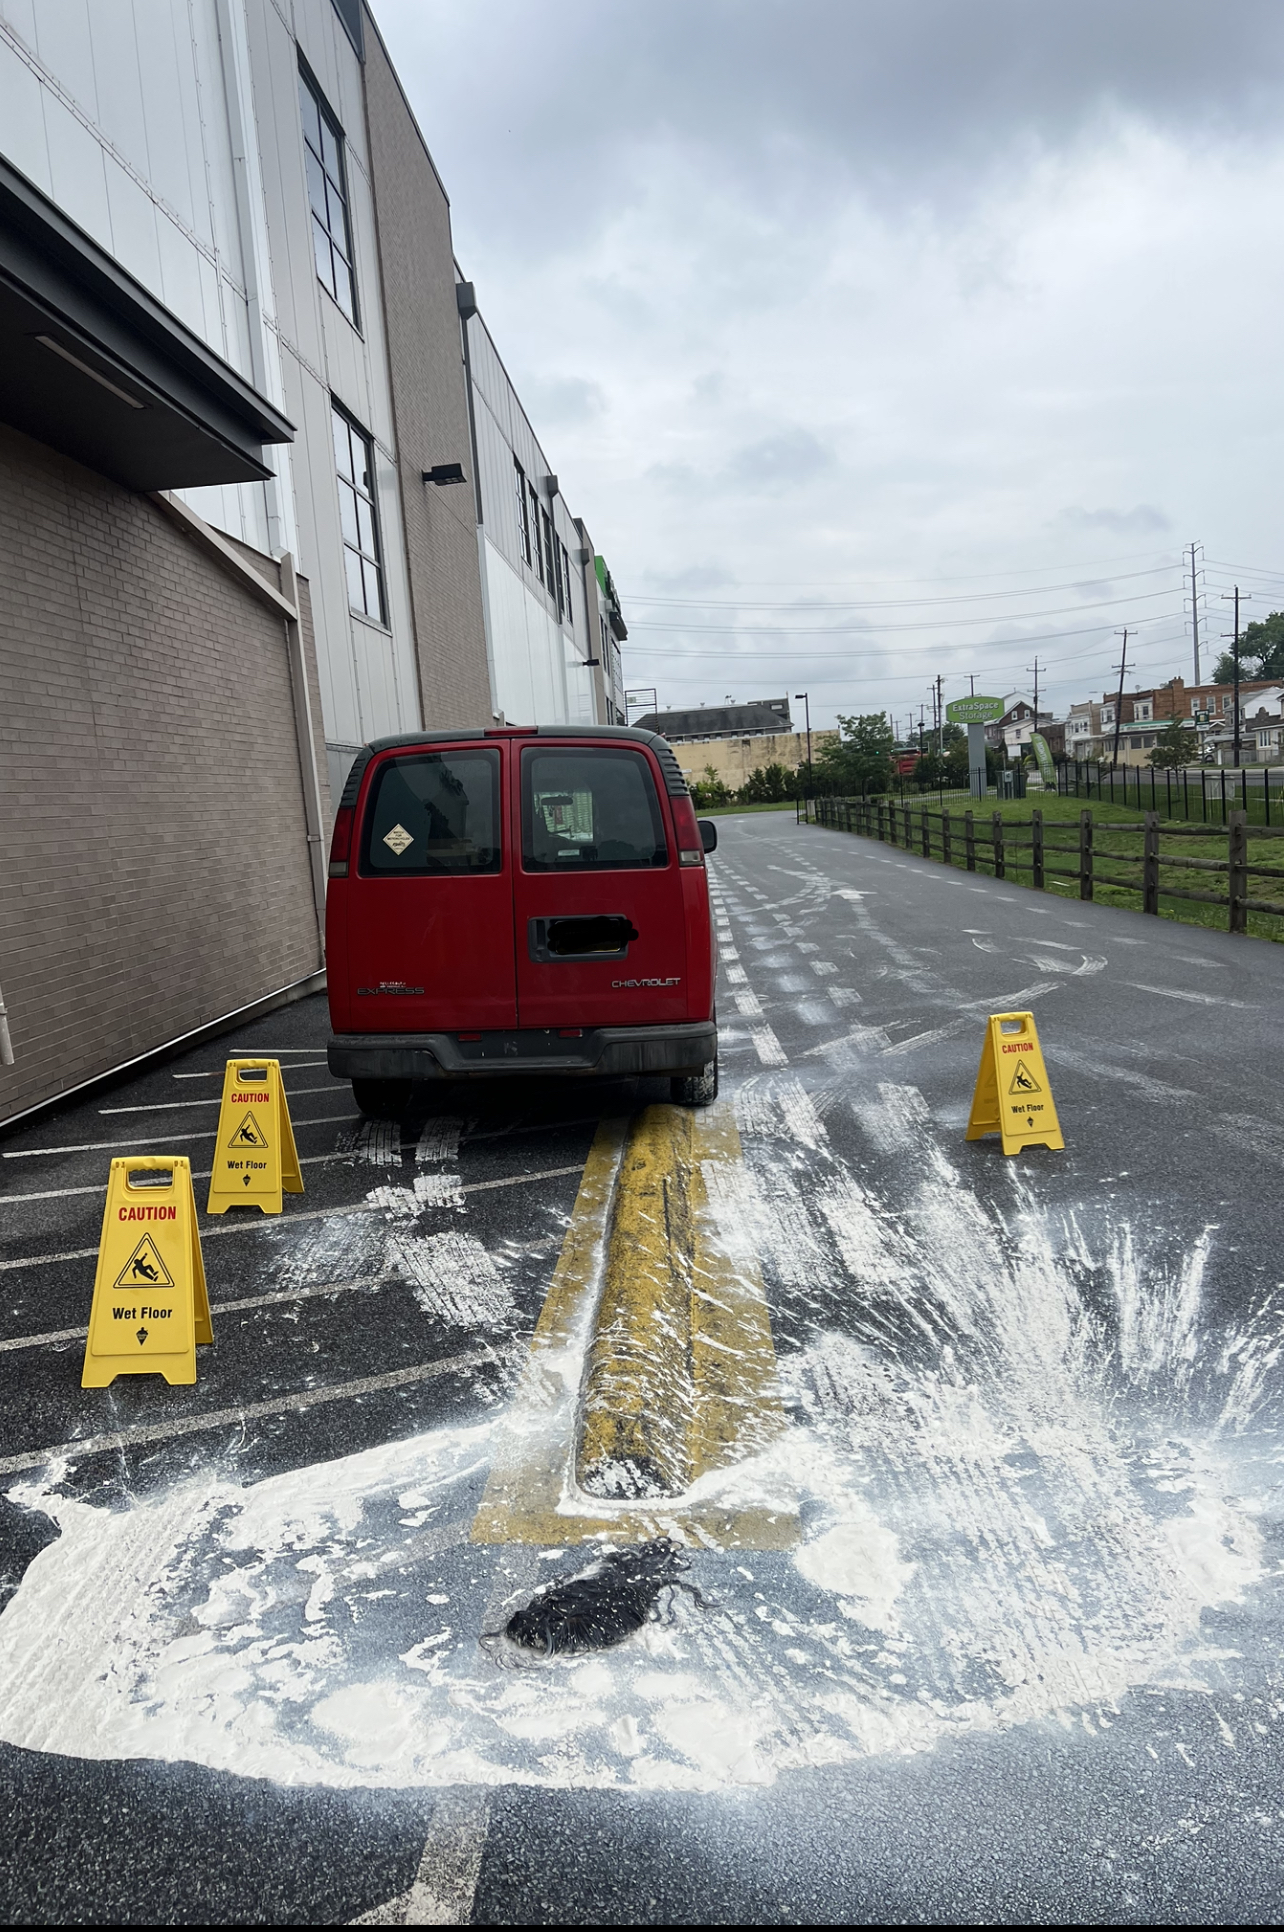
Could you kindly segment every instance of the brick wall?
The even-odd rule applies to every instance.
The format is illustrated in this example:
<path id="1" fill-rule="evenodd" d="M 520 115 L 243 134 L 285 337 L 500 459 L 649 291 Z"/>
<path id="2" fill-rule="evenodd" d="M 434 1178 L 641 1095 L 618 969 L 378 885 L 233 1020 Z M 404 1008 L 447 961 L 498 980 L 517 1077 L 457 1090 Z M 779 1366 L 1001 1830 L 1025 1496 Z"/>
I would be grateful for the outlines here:
<path id="1" fill-rule="evenodd" d="M 426 729 L 489 724 L 491 717 L 467 396 L 455 286 L 449 203 L 374 24 L 367 11 L 365 88 L 397 450 L 424 721 Z M 467 484 L 438 487 L 420 481 L 425 468 L 456 461 L 463 463 Z"/>
<path id="2" fill-rule="evenodd" d="M 284 621 L 225 565 L 182 534 L 150 499 L 133 494 L 0 425 L 0 983 L 9 1012 L 16 1064 L 0 1070 L 0 1120 L 317 970 L 320 960 Z"/>

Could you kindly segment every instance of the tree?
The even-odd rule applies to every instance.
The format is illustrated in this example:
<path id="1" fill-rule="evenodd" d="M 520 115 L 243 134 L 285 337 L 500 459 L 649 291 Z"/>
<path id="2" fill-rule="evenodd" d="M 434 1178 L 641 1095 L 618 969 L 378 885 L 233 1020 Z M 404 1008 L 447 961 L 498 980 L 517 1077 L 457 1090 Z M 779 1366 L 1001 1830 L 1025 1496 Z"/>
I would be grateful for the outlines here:
<path id="1" fill-rule="evenodd" d="M 1284 678 L 1284 610 L 1269 613 L 1265 619 L 1249 623 L 1241 633 L 1239 653 L 1241 679 Z M 1229 684 L 1234 682 L 1234 655 L 1232 650 L 1221 654 L 1213 673 L 1213 682 Z"/>
<path id="2" fill-rule="evenodd" d="M 705 766 L 702 778 L 695 781 L 692 786 L 693 799 L 698 808 L 709 808 L 733 803 L 734 795 L 712 764 Z"/>
<path id="3" fill-rule="evenodd" d="M 1149 764 L 1160 769 L 1174 769 L 1195 762 L 1198 755 L 1197 733 L 1178 718 L 1173 718 L 1158 735 L 1154 747 L 1149 754 Z"/>
<path id="4" fill-rule="evenodd" d="M 815 767 L 821 789 L 831 793 L 857 796 L 888 791 L 891 780 L 891 757 L 895 744 L 895 735 L 884 713 L 838 717 L 839 738 L 825 742 L 816 756 Z"/>
<path id="5" fill-rule="evenodd" d="M 796 796 L 798 790 L 797 773 L 792 773 L 776 761 L 751 773 L 739 796 L 743 803 L 781 803 Z"/>

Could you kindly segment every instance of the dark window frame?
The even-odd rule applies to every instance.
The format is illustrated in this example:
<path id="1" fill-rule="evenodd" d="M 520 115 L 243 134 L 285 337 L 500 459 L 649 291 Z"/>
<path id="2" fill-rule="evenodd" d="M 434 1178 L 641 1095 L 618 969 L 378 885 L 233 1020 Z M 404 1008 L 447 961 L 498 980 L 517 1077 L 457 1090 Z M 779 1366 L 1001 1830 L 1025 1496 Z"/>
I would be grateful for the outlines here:
<path id="1" fill-rule="evenodd" d="M 298 67 L 305 168 L 314 263 L 318 281 L 354 328 L 360 329 L 360 314 L 354 256 L 351 209 L 346 170 L 346 143 L 343 129 L 310 69 L 300 54 Z M 317 124 L 315 139 L 307 122 L 305 95 L 316 112 Z M 335 204 L 342 233 L 335 234 Z M 328 151 L 325 136 L 329 132 L 334 153 Z M 323 273 L 323 260 L 328 266 L 329 274 Z"/>
<path id="2" fill-rule="evenodd" d="M 367 790 L 358 851 L 358 876 L 364 879 L 393 882 L 410 879 L 431 881 L 493 878 L 505 872 L 507 855 L 505 842 L 501 759 L 498 747 L 470 745 L 431 751 L 419 748 L 387 759 L 376 770 Z M 371 866 L 371 847 L 379 795 L 388 775 L 402 765 L 436 763 L 459 756 L 484 760 L 490 767 L 492 823 L 496 842 L 491 863 L 456 869 L 397 865 Z"/>
<path id="3" fill-rule="evenodd" d="M 527 485 L 531 517 L 534 557 L 533 567 L 541 584 L 545 584 L 545 567 L 540 535 L 540 505 L 537 491 L 533 483 L 528 480 Z"/>
<path id="4" fill-rule="evenodd" d="M 574 613 L 572 601 L 572 579 L 569 555 L 565 544 L 558 540 L 562 573 L 564 584 L 564 598 L 562 606 L 562 617 L 567 626 L 574 632 Z"/>
<path id="5" fill-rule="evenodd" d="M 578 876 L 608 872 L 653 873 L 670 868 L 674 862 L 660 788 L 650 762 L 644 751 L 632 747 L 597 744 L 590 746 L 524 746 L 521 751 L 520 774 L 521 819 L 520 863 L 523 874 L 543 876 Z M 533 776 L 539 760 L 574 757 L 631 761 L 641 768 L 656 841 L 651 859 L 639 860 L 602 859 L 547 862 L 535 858 L 533 836 L 534 806 Z"/>
<path id="6" fill-rule="evenodd" d="M 518 459 L 514 456 L 515 483 L 519 509 L 518 524 L 518 541 L 519 555 L 528 567 L 532 562 L 532 558 L 527 497 L 527 480 L 525 472 Z"/>
<path id="7" fill-rule="evenodd" d="M 350 612 L 389 629 L 385 565 L 377 493 L 373 438 L 332 394 L 332 446 L 334 450 L 342 545 Z M 345 475 L 338 443 L 338 432 L 340 425 L 347 431 L 352 472 Z M 362 583 L 362 604 L 353 601 L 350 557 L 356 560 Z M 377 614 L 369 609 L 368 575 L 372 571 L 377 591 Z M 368 510 L 372 548 L 365 548 L 361 505 Z M 362 455 L 358 461 L 350 448 L 354 440 Z M 356 531 L 355 542 L 349 535 L 349 527 Z M 344 517 L 351 498 L 351 516 Z"/>

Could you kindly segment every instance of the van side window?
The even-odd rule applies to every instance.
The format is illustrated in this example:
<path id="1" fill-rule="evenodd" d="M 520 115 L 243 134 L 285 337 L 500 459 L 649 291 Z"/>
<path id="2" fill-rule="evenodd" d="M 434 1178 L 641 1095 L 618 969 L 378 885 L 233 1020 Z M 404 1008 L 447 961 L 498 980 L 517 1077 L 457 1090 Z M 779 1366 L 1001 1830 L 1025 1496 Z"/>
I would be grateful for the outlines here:
<path id="1" fill-rule="evenodd" d="M 630 749 L 600 747 L 592 749 L 530 749 L 523 752 L 523 867 L 528 871 L 581 871 L 665 866 L 669 860 L 660 805 L 646 756 Z"/>
<path id="2" fill-rule="evenodd" d="M 419 753 L 387 761 L 376 774 L 365 816 L 360 861 L 361 874 L 380 876 L 434 876 L 499 872 L 502 863 L 499 796 L 499 752 L 489 747 L 440 753 Z"/>

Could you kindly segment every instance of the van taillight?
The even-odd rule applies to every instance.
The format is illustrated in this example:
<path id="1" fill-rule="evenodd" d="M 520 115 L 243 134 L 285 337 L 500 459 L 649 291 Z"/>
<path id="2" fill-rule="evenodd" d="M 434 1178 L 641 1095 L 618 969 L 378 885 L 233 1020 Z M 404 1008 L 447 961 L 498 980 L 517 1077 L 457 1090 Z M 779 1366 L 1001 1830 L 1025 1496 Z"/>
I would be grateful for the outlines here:
<path id="1" fill-rule="evenodd" d="M 348 876 L 350 851 L 354 817 L 353 809 L 340 809 L 336 815 L 329 857 L 328 874 L 330 878 L 342 878 Z"/>
<path id="2" fill-rule="evenodd" d="M 703 866 L 705 862 L 702 838 L 698 828 L 693 801 L 688 794 L 671 797 L 678 842 L 680 865 L 685 866 Z"/>

